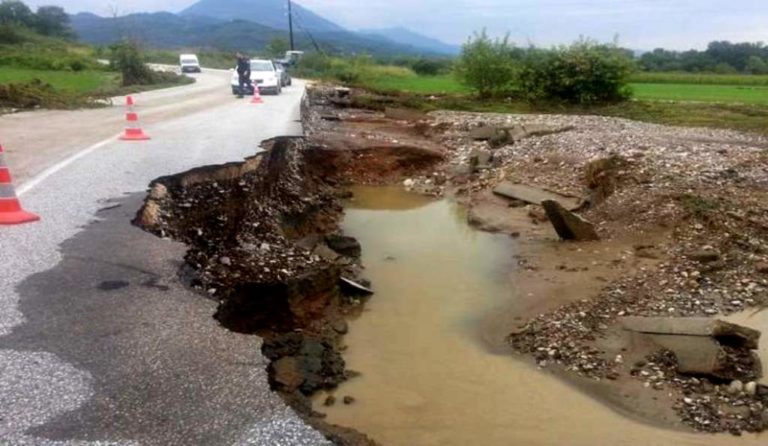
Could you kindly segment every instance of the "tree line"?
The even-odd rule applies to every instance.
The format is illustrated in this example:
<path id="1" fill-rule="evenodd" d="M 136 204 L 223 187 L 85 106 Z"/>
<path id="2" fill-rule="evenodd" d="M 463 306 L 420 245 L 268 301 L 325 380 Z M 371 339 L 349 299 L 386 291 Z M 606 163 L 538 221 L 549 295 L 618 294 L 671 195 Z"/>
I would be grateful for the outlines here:
<path id="1" fill-rule="evenodd" d="M 671 51 L 660 48 L 641 55 L 639 59 L 640 68 L 645 71 L 658 72 L 680 71 L 698 73 L 709 73 L 732 74 L 738 73 L 753 74 L 768 74 L 768 47 L 761 42 L 753 43 L 746 42 L 740 43 L 734 43 L 727 41 L 715 41 L 708 44 L 707 50 Z"/>
<path id="2" fill-rule="evenodd" d="M 69 16 L 62 7 L 56 6 L 39 6 L 35 12 L 20 0 L 2 0 L 0 3 L 0 26 L 22 26 L 33 30 L 43 35 L 55 37 L 70 38 L 74 38 L 75 34 L 70 25 L 70 20 Z"/>

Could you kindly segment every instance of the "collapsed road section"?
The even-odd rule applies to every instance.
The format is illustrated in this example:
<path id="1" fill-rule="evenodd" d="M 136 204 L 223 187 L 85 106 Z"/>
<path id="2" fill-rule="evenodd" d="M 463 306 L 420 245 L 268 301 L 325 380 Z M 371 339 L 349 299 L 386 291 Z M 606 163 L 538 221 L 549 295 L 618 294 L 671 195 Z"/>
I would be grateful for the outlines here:
<path id="1" fill-rule="evenodd" d="M 189 246 L 184 277 L 201 293 L 220 302 L 216 318 L 231 330 L 263 336 L 271 385 L 310 423 L 338 444 L 375 444 L 363 434 L 327 423 L 311 406 L 311 395 L 333 389 L 358 373 L 346 369 L 344 355 L 348 316 L 357 315 L 375 286 L 367 282 L 359 256 L 365 247 L 339 231 L 348 186 L 395 184 L 422 195 L 451 198 L 466 206 L 468 223 L 485 231 L 511 235 L 519 241 L 513 298 L 508 308 L 498 310 L 488 336 L 492 350 L 525 354 L 541 369 L 547 369 L 623 411 L 669 426 L 683 425 L 703 432 L 761 432 L 768 424 L 766 387 L 757 381 L 763 372 L 754 353 L 759 335 L 749 332 L 749 342 L 736 342 L 735 336 L 706 336 L 709 318 L 766 304 L 766 281 L 755 275 L 765 274 L 765 191 L 763 142 L 738 134 L 714 132 L 702 142 L 700 132 L 590 117 L 478 115 L 440 112 L 429 114 L 399 108 L 396 103 L 363 101 L 348 89 L 310 88 L 302 116 L 308 137 L 264 141 L 265 151 L 241 163 L 205 167 L 154 181 L 136 224 L 157 235 L 182 241 Z"/>

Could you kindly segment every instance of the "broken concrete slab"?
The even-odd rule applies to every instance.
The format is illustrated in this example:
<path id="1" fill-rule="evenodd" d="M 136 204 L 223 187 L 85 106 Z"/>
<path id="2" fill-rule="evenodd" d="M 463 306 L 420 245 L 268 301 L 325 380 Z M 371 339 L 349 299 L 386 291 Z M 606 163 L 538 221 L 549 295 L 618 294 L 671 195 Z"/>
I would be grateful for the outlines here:
<path id="1" fill-rule="evenodd" d="M 470 130 L 469 135 L 470 138 L 477 141 L 487 141 L 495 137 L 499 129 L 497 127 L 487 126 L 480 126 L 482 127 L 477 127 Z"/>
<path id="2" fill-rule="evenodd" d="M 678 372 L 689 375 L 709 376 L 727 381 L 738 380 L 748 381 L 760 378 L 762 374 L 762 368 L 756 355 L 745 349 L 726 349 L 713 338 L 693 336 L 667 335 L 649 335 L 652 341 L 661 347 L 670 351 L 675 355 L 678 365 Z"/>
<path id="3" fill-rule="evenodd" d="M 340 289 L 347 294 L 356 295 L 369 296 L 374 294 L 373 290 L 347 278 L 341 276 L 340 281 Z"/>
<path id="4" fill-rule="evenodd" d="M 599 240 L 599 236 L 596 231 L 593 224 L 576 214 L 569 211 L 557 201 L 553 200 L 545 200 L 542 203 L 547 216 L 562 240 L 588 241 Z"/>
<path id="5" fill-rule="evenodd" d="M 707 337 L 712 338 L 723 344 L 754 350 L 758 348 L 762 332 L 720 320 L 707 318 L 674 318 L 652 317 L 626 317 L 621 320 L 622 325 L 626 330 L 649 334 L 686 336 L 695 337 Z"/>
<path id="6" fill-rule="evenodd" d="M 402 108 L 394 107 L 385 107 L 385 116 L 388 118 L 400 121 L 421 121 L 431 119 L 427 114 L 419 110 L 415 109 Z"/>
<path id="7" fill-rule="evenodd" d="M 761 332 L 719 320 L 704 318 L 625 317 L 619 320 L 624 329 L 644 338 L 661 348 L 671 351 L 677 359 L 678 371 L 684 374 L 708 376 L 723 380 L 740 380 L 749 381 L 762 377 L 762 366 L 758 357 L 753 351 L 758 347 Z"/>
<path id="8" fill-rule="evenodd" d="M 583 201 L 579 198 L 567 196 L 536 187 L 508 182 L 502 182 L 494 188 L 493 193 L 503 197 L 526 202 L 532 204 L 541 205 L 544 200 L 553 200 L 558 202 L 564 206 L 567 210 L 572 211 L 580 208 Z"/>
<path id="9" fill-rule="evenodd" d="M 493 147 L 499 147 L 517 142 L 527 138 L 545 136 L 569 131 L 575 128 L 571 126 L 557 127 L 541 124 L 529 124 L 525 125 L 516 125 L 500 127 L 498 126 L 483 126 L 472 129 L 469 133 L 470 138 L 477 141 L 489 141 Z"/>
<path id="10" fill-rule="evenodd" d="M 489 169 L 492 167 L 491 164 L 493 160 L 493 155 L 490 151 L 486 150 L 474 150 L 470 156 L 470 170 L 473 174 L 480 170 Z"/>

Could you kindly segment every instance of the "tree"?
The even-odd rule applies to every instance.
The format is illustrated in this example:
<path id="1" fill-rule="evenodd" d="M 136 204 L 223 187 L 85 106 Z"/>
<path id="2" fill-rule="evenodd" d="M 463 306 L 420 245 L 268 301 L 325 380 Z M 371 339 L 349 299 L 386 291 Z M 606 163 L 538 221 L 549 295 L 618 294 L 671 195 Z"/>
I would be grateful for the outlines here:
<path id="1" fill-rule="evenodd" d="M 280 37 L 276 37 L 269 42 L 265 48 L 265 52 L 269 58 L 282 58 L 286 56 L 286 52 L 290 50 L 290 46 L 288 40 Z"/>
<path id="2" fill-rule="evenodd" d="M 484 30 L 480 33 L 476 33 L 463 46 L 461 54 L 455 66 L 455 75 L 461 83 L 473 89 L 483 98 L 487 98 L 508 93 L 512 90 L 516 69 L 516 61 L 522 52 L 509 42 L 509 35 L 501 39 L 492 40 Z"/>
<path id="3" fill-rule="evenodd" d="M 4 24 L 21 25 L 30 27 L 34 25 L 35 17 L 30 8 L 22 2 L 18 0 L 3 0 L 0 3 L 0 23 Z"/>
<path id="4" fill-rule="evenodd" d="M 58 6 L 42 6 L 37 9 L 35 20 L 35 28 L 42 34 L 50 36 L 65 37 L 73 37 L 74 34 L 70 27 L 70 20 L 69 16 L 64 9 Z"/>
<path id="5" fill-rule="evenodd" d="M 746 67 L 746 71 L 752 74 L 759 75 L 768 74 L 768 63 L 762 58 L 758 56 L 753 56 L 748 59 Z"/>

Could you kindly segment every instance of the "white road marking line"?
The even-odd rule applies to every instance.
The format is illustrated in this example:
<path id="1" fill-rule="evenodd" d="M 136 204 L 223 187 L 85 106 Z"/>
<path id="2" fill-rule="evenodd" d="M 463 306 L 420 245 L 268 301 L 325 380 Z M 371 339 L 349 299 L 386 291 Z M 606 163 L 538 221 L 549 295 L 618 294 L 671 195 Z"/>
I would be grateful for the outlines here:
<path id="1" fill-rule="evenodd" d="M 17 188 L 17 195 L 22 196 L 39 185 L 51 176 L 67 167 L 76 161 L 105 146 L 116 141 L 123 134 L 120 133 L 107 139 L 93 145 L 71 156 L 48 168 L 33 178 L 27 181 Z"/>

